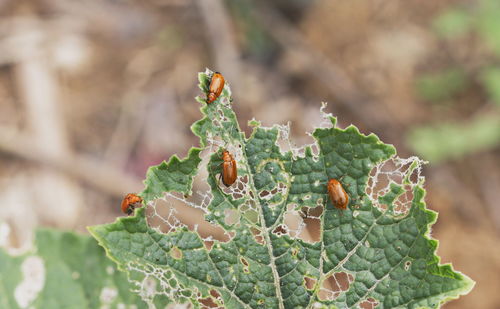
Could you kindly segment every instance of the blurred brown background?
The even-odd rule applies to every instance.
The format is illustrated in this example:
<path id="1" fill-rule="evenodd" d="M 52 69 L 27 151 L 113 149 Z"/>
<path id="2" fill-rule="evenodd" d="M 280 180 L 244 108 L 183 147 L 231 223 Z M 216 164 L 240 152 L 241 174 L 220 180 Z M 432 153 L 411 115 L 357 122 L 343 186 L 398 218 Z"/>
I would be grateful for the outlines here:
<path id="1" fill-rule="evenodd" d="M 447 304 L 445 308 L 498 308 L 500 300 L 500 248 L 498 240 L 500 229 L 500 115 L 500 0 L 464 1 L 381 1 L 279 0 L 275 1 L 167 0 L 116 1 L 86 0 L 0 0 L 0 193 L 2 197 L 0 219 L 12 227 L 11 246 L 22 247 L 30 243 L 33 229 L 38 226 L 49 226 L 86 232 L 85 226 L 110 222 L 120 215 L 119 202 L 125 193 L 140 191 L 147 167 L 158 163 L 176 153 L 184 157 L 189 147 L 198 143 L 188 127 L 201 116 L 194 98 L 199 93 L 196 73 L 208 68 L 222 72 L 231 85 L 240 122 L 248 133 L 246 122 L 254 117 L 266 124 L 291 122 L 294 143 L 309 141 L 305 133 L 318 123 L 320 102 L 329 102 L 327 111 L 339 117 L 340 127 L 355 123 L 363 133 L 375 132 L 384 142 L 394 144 L 403 158 L 417 154 L 430 161 L 423 172 L 427 177 L 427 207 L 439 211 L 439 220 L 433 227 L 433 236 L 441 241 L 438 252 L 444 263 L 453 261 L 455 267 L 478 282 L 469 296 Z"/>

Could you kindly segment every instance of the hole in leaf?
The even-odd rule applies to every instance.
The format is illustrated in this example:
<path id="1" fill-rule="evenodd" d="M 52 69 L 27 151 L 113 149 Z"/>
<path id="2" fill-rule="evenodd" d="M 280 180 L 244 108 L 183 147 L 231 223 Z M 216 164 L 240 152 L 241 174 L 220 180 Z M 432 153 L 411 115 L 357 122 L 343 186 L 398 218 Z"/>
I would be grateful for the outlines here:
<path id="1" fill-rule="evenodd" d="M 270 195 L 270 192 L 266 190 L 263 190 L 259 195 L 260 198 L 265 199 L 269 199 L 272 198 L 268 195 Z"/>
<path id="2" fill-rule="evenodd" d="M 203 298 L 202 299 L 200 294 L 198 294 L 198 302 L 201 303 L 202 307 L 200 308 L 216 308 L 223 309 L 224 307 L 223 302 L 221 296 L 217 291 L 213 289 L 209 291 L 210 296 Z M 191 306 L 188 307 L 191 308 Z"/>
<path id="3" fill-rule="evenodd" d="M 316 201 L 316 207 L 323 207 L 324 203 L 323 198 L 318 198 Z"/>
<path id="4" fill-rule="evenodd" d="M 323 282 L 322 286 L 317 296 L 322 300 L 333 300 L 337 298 L 341 293 L 347 291 L 349 288 L 350 284 L 354 278 L 346 273 L 344 272 L 337 272 L 332 275 L 328 276 Z"/>
<path id="5" fill-rule="evenodd" d="M 186 198 L 181 194 L 167 194 L 164 198 L 160 198 L 146 207 L 146 213 L 148 224 L 163 233 L 172 232 L 181 227 L 187 227 L 189 230 L 198 232 L 202 238 L 213 237 L 211 238 L 225 242 L 230 240 L 228 235 L 222 227 L 216 225 L 208 224 L 199 225 L 198 222 L 204 222 L 205 212 L 203 208 L 207 206 L 210 201 L 208 197 L 197 195 Z"/>
<path id="6" fill-rule="evenodd" d="M 319 145 L 316 143 L 312 143 L 310 146 L 311 151 L 313 158 L 317 163 L 318 157 L 319 159 L 320 150 Z"/>
<path id="7" fill-rule="evenodd" d="M 417 184 L 419 180 L 420 172 L 417 168 L 416 170 L 415 170 L 409 175 L 408 180 L 413 184 Z"/>
<path id="8" fill-rule="evenodd" d="M 237 178 L 235 183 L 228 187 L 227 187 L 221 183 L 220 187 L 225 194 L 229 195 L 235 200 L 240 199 L 246 196 L 247 192 L 251 192 L 251 191 L 248 185 L 248 176 L 246 175 L 242 177 L 240 176 Z"/>
<path id="9" fill-rule="evenodd" d="M 276 227 L 272 233 L 273 233 L 279 236 L 283 235 L 287 235 L 288 233 L 288 232 L 285 226 L 284 225 L 280 225 Z"/>
<path id="10" fill-rule="evenodd" d="M 256 228 L 251 228 L 251 231 L 257 243 L 264 245 L 265 244 L 264 239 L 264 237 L 262 235 L 260 230 Z"/>
<path id="11" fill-rule="evenodd" d="M 413 199 L 413 191 L 411 186 L 409 185 L 404 185 L 403 188 L 405 191 L 403 194 L 399 195 L 397 199 L 394 202 L 394 215 L 398 217 L 404 217 L 409 213 Z"/>
<path id="12" fill-rule="evenodd" d="M 316 218 L 304 218 L 303 221 L 305 225 L 305 228 L 303 229 L 298 237 L 303 240 L 311 243 L 318 242 L 320 241 L 321 237 L 321 223 L 320 219 Z"/>
<path id="13" fill-rule="evenodd" d="M 288 205 L 288 209 L 285 213 L 284 218 L 284 223 L 288 232 L 288 234 L 292 237 L 297 237 L 305 226 L 304 221 L 298 211 L 294 210 L 291 206 L 292 205 Z"/>
<path id="14" fill-rule="evenodd" d="M 241 198 L 245 195 L 243 193 L 237 192 L 232 192 L 231 195 L 233 200 L 236 200 Z"/>
<path id="15" fill-rule="evenodd" d="M 243 265 L 247 267 L 248 267 L 249 264 L 248 263 L 246 259 L 242 257 L 241 256 L 240 260 Z"/>
<path id="16" fill-rule="evenodd" d="M 205 248 L 209 251 L 212 249 L 214 242 L 215 241 L 205 240 L 204 239 L 204 244 Z"/>
<path id="17" fill-rule="evenodd" d="M 379 303 L 378 301 L 373 298 L 369 297 L 371 298 L 368 298 L 359 304 L 359 308 L 364 309 L 373 309 L 377 307 Z"/>
<path id="18" fill-rule="evenodd" d="M 391 183 L 403 188 L 404 193 L 396 197 L 392 208 L 394 216 L 398 218 L 405 217 L 410 210 L 413 198 L 413 189 L 421 180 L 421 167 L 424 162 L 414 156 L 407 159 L 403 159 L 398 157 L 394 157 L 389 160 L 380 163 L 371 170 L 366 189 L 366 193 L 375 207 L 382 211 L 387 210 L 387 205 L 381 205 L 378 199 L 391 191 Z"/>
<path id="19" fill-rule="evenodd" d="M 323 212 L 323 206 L 319 206 L 312 208 L 308 208 L 307 211 L 307 215 L 308 217 L 319 218 Z"/>
<path id="20" fill-rule="evenodd" d="M 156 278 L 150 276 L 146 276 L 148 277 L 145 277 L 141 285 L 141 291 L 146 297 L 154 295 L 157 291 L 157 286 L 158 282 L 157 282 Z M 176 286 L 176 281 L 175 283 L 174 281 L 175 285 L 172 286 Z"/>
<path id="21" fill-rule="evenodd" d="M 205 298 L 198 298 L 199 304 L 200 302 L 203 306 L 203 308 L 219 308 L 218 304 L 216 303 L 212 297 L 209 297 Z"/>
<path id="22" fill-rule="evenodd" d="M 344 272 L 338 272 L 340 273 L 336 273 L 329 277 L 329 283 L 331 287 L 332 287 L 334 291 L 347 291 L 349 288 L 350 282 L 348 274 Z"/>
<path id="23" fill-rule="evenodd" d="M 210 295 L 216 299 L 221 299 L 221 295 L 218 292 L 218 291 L 212 289 L 212 290 L 209 291 Z"/>
<path id="24" fill-rule="evenodd" d="M 239 178 L 241 178 L 240 181 L 245 184 L 248 184 L 248 176 L 246 175 L 242 177 Z"/>
<path id="25" fill-rule="evenodd" d="M 310 278 L 312 277 L 305 276 L 304 279 L 304 285 L 307 290 L 313 290 L 316 284 L 317 280 L 314 278 Z"/>
<path id="26" fill-rule="evenodd" d="M 240 261 L 243 265 L 243 270 L 245 273 L 249 273 L 249 264 L 247 260 L 245 258 L 241 257 L 240 256 Z"/>
<path id="27" fill-rule="evenodd" d="M 305 241 L 312 243 L 320 241 L 321 235 L 321 222 L 320 217 L 323 211 L 323 205 L 322 206 L 312 208 L 308 207 L 302 207 L 300 213 L 299 213 L 303 221 L 304 227 L 305 227 L 297 237 Z"/>
<path id="28" fill-rule="evenodd" d="M 318 291 L 318 298 L 322 301 L 333 301 L 339 295 L 336 295 L 330 291 L 322 288 Z"/>
<path id="29" fill-rule="evenodd" d="M 404 267 L 405 270 L 408 271 L 412 263 L 412 262 L 408 260 L 408 261 L 405 262 Z"/>
<path id="30" fill-rule="evenodd" d="M 395 168 L 394 164 L 390 160 L 385 162 L 386 164 L 379 165 L 371 170 L 366 189 L 366 194 L 370 196 L 372 200 L 377 200 L 381 196 L 385 195 L 389 191 L 390 175 L 390 171 Z"/>

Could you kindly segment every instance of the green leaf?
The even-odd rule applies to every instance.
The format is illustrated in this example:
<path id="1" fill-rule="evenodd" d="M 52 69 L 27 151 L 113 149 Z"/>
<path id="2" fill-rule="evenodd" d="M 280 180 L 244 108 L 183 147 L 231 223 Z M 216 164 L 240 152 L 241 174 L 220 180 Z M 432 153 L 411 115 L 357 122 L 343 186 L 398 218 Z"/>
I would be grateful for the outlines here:
<path id="1" fill-rule="evenodd" d="M 437 214 L 425 208 L 423 178 L 420 174 L 422 161 L 417 158 L 401 159 L 395 156 L 395 147 L 383 143 L 373 134 L 363 135 L 353 125 L 343 129 L 336 127 L 336 118 L 324 114 L 327 123 L 313 131 L 314 143 L 300 148 L 291 147 L 288 126 L 261 127 L 258 121 L 252 120 L 253 132 L 248 138 L 241 132 L 231 105 L 230 89 L 226 84 L 222 96 L 207 106 L 203 97 L 198 97 L 204 117 L 192 126 L 193 132 L 200 137 L 202 152 L 181 162 L 172 162 L 171 169 L 178 170 L 180 165 L 197 167 L 201 157 L 208 163 L 202 165 L 208 173 L 206 180 L 201 179 L 208 187 L 208 192 L 190 198 L 176 192 L 177 187 L 190 189 L 196 170 L 188 169 L 186 182 L 165 186 L 164 198 L 172 204 L 179 203 L 204 210 L 206 221 L 223 229 L 230 240 L 203 237 L 194 229 L 189 229 L 174 219 L 164 203 L 149 203 L 146 208 L 139 208 L 133 217 L 119 218 L 113 223 L 88 228 L 119 267 L 128 273 L 132 281 L 140 283 L 147 279 L 158 282 L 152 292 L 179 303 L 191 302 L 195 307 L 202 307 L 201 301 L 209 301 L 227 308 L 355 308 L 370 302 L 378 304 L 378 308 L 437 308 L 442 303 L 467 293 L 473 286 L 473 281 L 447 265 L 440 265 L 436 255 L 437 241 L 430 238 L 430 227 L 436 220 Z M 222 149 L 228 150 L 237 162 L 239 180 L 228 188 L 219 182 Z M 326 182 L 332 178 L 339 179 L 350 198 L 346 211 L 334 207 L 327 193 Z M 206 94 L 212 72 L 200 73 L 200 89 Z M 321 225 L 317 238 L 304 236 L 313 227 L 311 220 Z M 155 174 L 149 173 L 145 183 L 155 187 L 157 180 Z M 340 285 L 337 278 L 346 278 Z M 159 213 L 170 213 L 166 218 Z"/>
<path id="2" fill-rule="evenodd" d="M 43 229 L 38 231 L 36 235 L 35 248 L 29 252 L 18 256 L 11 255 L 5 250 L 0 247 L 0 307 L 4 309 L 15 308 L 117 308 L 132 305 L 138 308 L 147 308 L 146 303 L 136 294 L 129 291 L 136 288 L 129 283 L 125 273 L 116 270 L 116 265 L 105 256 L 104 250 L 91 237 L 78 235 L 74 233 Z"/>
<path id="3" fill-rule="evenodd" d="M 191 194 L 192 179 L 197 171 L 197 167 L 201 160 L 199 156 L 201 149 L 197 148 L 191 148 L 186 159 L 181 160 L 175 155 L 171 157 L 168 163 L 164 161 L 158 165 L 148 168 L 147 177 L 144 182 L 145 188 L 141 194 L 142 198 L 147 202 L 154 200 L 162 196 L 164 192 L 174 191 L 186 194 Z"/>

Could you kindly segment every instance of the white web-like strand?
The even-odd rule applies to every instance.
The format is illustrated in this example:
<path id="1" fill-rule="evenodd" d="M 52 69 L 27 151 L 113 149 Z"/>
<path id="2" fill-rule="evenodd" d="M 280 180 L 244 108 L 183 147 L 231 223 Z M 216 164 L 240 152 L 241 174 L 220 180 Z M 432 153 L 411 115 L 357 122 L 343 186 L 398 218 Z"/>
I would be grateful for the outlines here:
<path id="1" fill-rule="evenodd" d="M 145 264 L 131 262 L 127 264 L 127 268 L 131 274 L 141 273 L 142 280 L 138 281 L 131 280 L 134 287 L 131 291 L 139 294 L 142 300 L 146 302 L 150 308 L 155 308 L 154 303 L 154 298 L 161 295 L 166 297 L 171 300 L 177 299 L 180 294 L 188 289 L 181 287 L 172 272 L 151 264 Z"/>
<path id="2" fill-rule="evenodd" d="M 320 115 L 321 113 L 322 120 L 318 127 L 316 128 L 330 128 L 332 127 L 331 118 L 334 116 L 330 113 L 326 113 L 325 110 L 327 106 L 327 102 L 322 102 L 320 110 Z"/>
<path id="3" fill-rule="evenodd" d="M 176 217 L 177 209 L 173 206 L 172 202 L 168 200 L 166 196 L 160 199 L 166 203 L 167 203 L 168 207 L 166 208 L 167 212 L 166 214 L 161 213 L 157 206 L 159 202 L 158 200 L 148 205 L 152 213 L 148 215 L 148 221 L 149 225 L 157 230 L 157 231 L 169 233 L 180 227 L 186 226 Z M 160 221 L 157 223 L 153 223 L 155 219 Z"/>
<path id="4" fill-rule="evenodd" d="M 391 191 L 391 185 L 395 185 L 401 187 L 404 192 L 396 197 L 393 203 L 392 215 L 395 217 L 403 217 L 407 215 L 411 207 L 413 199 L 413 192 L 416 186 L 423 184 L 424 178 L 422 175 L 422 165 L 427 163 L 415 156 L 410 157 L 406 159 L 395 156 L 388 160 L 381 162 L 374 167 L 370 175 L 366 189 L 366 193 L 373 206 L 384 212 L 388 210 L 388 205 L 383 204 L 379 199 L 387 194 Z"/>

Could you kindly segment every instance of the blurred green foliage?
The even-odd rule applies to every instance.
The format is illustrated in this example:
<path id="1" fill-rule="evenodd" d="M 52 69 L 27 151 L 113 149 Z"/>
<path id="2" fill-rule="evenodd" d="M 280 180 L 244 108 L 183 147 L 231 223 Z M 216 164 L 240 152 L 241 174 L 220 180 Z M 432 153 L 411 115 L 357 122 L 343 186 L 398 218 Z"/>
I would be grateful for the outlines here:
<path id="1" fill-rule="evenodd" d="M 478 5 L 477 12 L 474 17 L 475 29 L 478 33 L 493 51 L 500 57 L 500 0 L 481 0 Z"/>
<path id="2" fill-rule="evenodd" d="M 243 34 L 242 41 L 243 49 L 245 52 L 246 56 L 254 57 L 263 61 L 268 61 L 274 57 L 279 49 L 278 45 L 274 41 L 269 35 L 264 27 L 255 18 L 254 14 L 258 14 L 256 11 L 255 5 L 253 2 L 246 0 L 233 0 L 231 1 L 225 1 L 232 13 L 236 18 L 234 18 L 237 28 L 239 28 Z"/>
<path id="3" fill-rule="evenodd" d="M 463 35 L 470 29 L 471 19 L 469 15 L 465 11 L 458 9 L 450 9 L 435 19 L 434 24 L 434 29 L 440 36 L 448 38 L 455 38 L 459 37 Z"/>
<path id="4" fill-rule="evenodd" d="M 485 93 L 477 99 L 486 102 L 470 102 L 469 105 L 485 106 L 489 113 L 476 115 L 471 119 L 465 119 L 459 122 L 440 123 L 433 123 L 413 128 L 410 132 L 407 140 L 410 146 L 421 156 L 433 162 L 462 157 L 476 151 L 490 149 L 500 145 L 500 68 L 498 64 L 500 60 L 500 0 L 480 0 L 472 6 L 452 7 L 435 18 L 433 28 L 439 37 L 445 40 L 454 48 L 469 48 L 463 44 L 479 44 L 480 53 L 474 54 L 473 57 L 483 57 L 474 61 L 479 66 L 471 69 L 466 62 L 450 63 L 448 68 L 423 74 L 416 80 L 416 91 L 421 98 L 431 103 L 450 103 L 458 101 L 460 95 L 465 90 L 476 86 L 475 93 Z M 435 117 L 441 119 L 446 117 Z"/>
<path id="5" fill-rule="evenodd" d="M 34 247 L 21 255 L 12 254 L 4 248 L 0 246 L 0 308 L 5 309 L 38 308 L 70 308 L 77 309 L 106 308 L 112 309 L 125 308 L 145 309 L 149 307 L 137 294 L 129 291 L 138 288 L 129 282 L 125 273 L 117 270 L 114 262 L 106 257 L 105 252 L 91 236 L 50 229 L 37 229 Z M 163 308 L 169 300 L 165 300 L 162 304 Z"/>
<path id="6" fill-rule="evenodd" d="M 435 102 L 447 100 L 464 88 L 468 82 L 465 72 L 459 68 L 453 68 L 433 73 L 422 75 L 417 82 L 417 88 L 421 97 L 427 100 Z"/>
<path id="7" fill-rule="evenodd" d="M 500 105 L 500 68 L 487 68 L 489 69 L 485 69 L 482 73 L 482 81 L 492 101 L 498 105 Z"/>
<path id="8" fill-rule="evenodd" d="M 426 159 L 436 163 L 449 159 L 458 158 L 462 157 L 469 153 L 488 149 L 496 146 L 500 140 L 500 123 L 498 115 L 484 115 L 473 118 L 469 123 L 441 123 L 431 126 L 424 126 L 415 128 L 410 134 L 408 138 L 411 145 L 420 153 L 425 154 Z"/>

